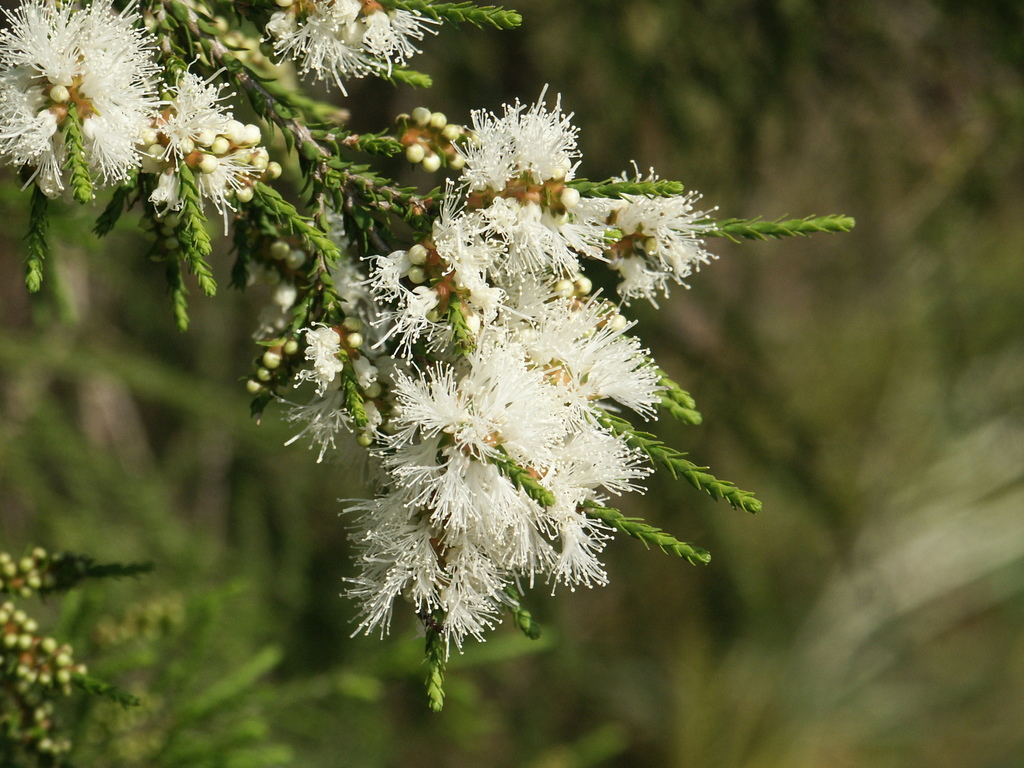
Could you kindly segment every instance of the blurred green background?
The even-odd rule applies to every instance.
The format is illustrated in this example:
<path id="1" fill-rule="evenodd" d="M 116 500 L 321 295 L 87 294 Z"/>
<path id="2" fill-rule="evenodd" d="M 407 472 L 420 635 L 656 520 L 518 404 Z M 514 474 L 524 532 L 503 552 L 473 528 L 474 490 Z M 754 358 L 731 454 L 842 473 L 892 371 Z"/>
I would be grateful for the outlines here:
<path id="1" fill-rule="evenodd" d="M 1024 765 L 1024 43 L 1024 5 L 1014 1 L 642 0 L 523 0 L 518 32 L 443 29 L 413 64 L 436 79 L 430 93 L 361 82 L 344 101 L 357 129 L 372 128 L 422 103 L 464 123 L 470 109 L 535 98 L 547 82 L 581 127 L 582 175 L 595 180 L 628 170 L 630 160 L 701 191 L 722 218 L 850 214 L 859 222 L 853 234 L 751 244 L 710 243 L 720 257 L 655 311 L 632 307 L 655 357 L 697 400 L 704 426 L 657 425 L 667 441 L 764 500 L 764 512 L 751 518 L 660 476 L 622 508 L 712 551 L 712 564 L 698 569 L 620 538 L 607 551 L 610 587 L 549 595 L 541 585 L 526 602 L 546 631 L 534 644 L 507 626 L 451 662 L 444 713 L 427 711 L 414 621 L 400 615 L 389 638 L 350 638 L 352 606 L 339 596 L 352 569 L 339 499 L 362 495 L 349 465 L 314 462 L 272 411 L 259 427 L 249 419 L 243 384 L 254 352 L 249 336 L 263 293 L 192 300 L 193 330 L 174 332 L 160 268 L 144 261 L 141 235 L 127 226 L 100 245 L 85 235 L 91 218 L 73 209 L 54 229 L 60 257 L 48 283 L 65 289 L 30 301 L 22 287 L 19 240 L 29 201 L 8 178 L 4 186 L 0 301 L 0 548 L 19 552 L 28 544 L 86 552 L 105 560 L 154 560 L 157 571 L 140 581 L 94 586 L 44 609 L 96 671 L 150 696 L 141 711 L 125 714 L 98 704 L 77 739 L 82 765 L 525 766 L 536 768 L 627 766 L 786 768 L 853 766 L 1004 767 Z M 226 287 L 230 260 L 225 253 L 215 270 Z"/>

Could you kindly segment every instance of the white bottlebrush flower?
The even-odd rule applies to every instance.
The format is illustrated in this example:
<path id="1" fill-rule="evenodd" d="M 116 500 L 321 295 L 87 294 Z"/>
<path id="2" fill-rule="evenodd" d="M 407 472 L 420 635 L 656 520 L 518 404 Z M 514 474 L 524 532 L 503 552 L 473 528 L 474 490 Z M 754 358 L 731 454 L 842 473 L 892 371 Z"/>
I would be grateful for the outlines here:
<path id="1" fill-rule="evenodd" d="M 404 10 L 388 11 L 372 0 L 306 0 L 294 3 L 273 15 L 266 29 L 273 41 L 275 53 L 282 58 L 296 61 L 302 73 L 312 72 L 320 79 L 336 85 L 345 94 L 344 80 L 376 74 L 390 75 L 393 67 L 402 65 L 419 50 L 414 41 L 421 41 L 437 22 L 418 13 Z"/>
<path id="2" fill-rule="evenodd" d="M 456 145 L 456 149 L 465 160 L 462 177 L 472 191 L 479 192 L 486 190 L 501 192 L 511 180 L 526 179 L 540 185 L 549 180 L 567 180 L 572 178 L 579 153 L 576 146 L 577 128 L 571 124 L 572 114 L 562 114 L 559 95 L 552 110 L 547 109 L 543 91 L 537 103 L 527 106 L 518 101 L 513 105 L 505 105 L 502 116 L 483 110 L 472 111 L 472 133 L 469 141 Z"/>
<path id="3" fill-rule="evenodd" d="M 314 447 L 319 448 L 317 462 L 322 462 L 328 450 L 336 448 L 336 440 L 339 433 L 351 430 L 351 419 L 345 406 L 343 393 L 336 389 L 317 396 L 306 405 L 292 405 L 286 417 L 289 422 L 303 424 L 301 431 L 287 441 L 284 445 L 290 445 L 302 438 L 309 437 Z"/>
<path id="4" fill-rule="evenodd" d="M 478 459 L 497 455 L 500 449 L 516 460 L 540 467 L 552 460 L 554 447 L 565 432 L 565 409 L 557 392 L 546 381 L 544 371 L 527 365 L 525 349 L 504 333 L 481 336 L 477 349 L 466 358 L 466 371 L 443 365 L 421 376 L 400 374 L 394 388 L 397 410 L 392 422 L 397 430 L 391 442 L 396 446 L 443 433 L 449 435 L 458 449 Z"/>
<path id="5" fill-rule="evenodd" d="M 550 273 L 562 276 L 577 272 L 579 256 L 601 258 L 605 223 L 588 208 L 580 208 L 579 193 L 565 185 L 575 171 L 577 129 L 571 123 L 571 115 L 562 114 L 559 99 L 549 110 L 542 94 L 539 102 L 528 107 L 520 103 L 506 107 L 502 116 L 483 111 L 473 112 L 473 131 L 469 140 L 455 146 L 463 160 L 462 178 L 468 192 L 467 209 L 479 222 L 479 228 L 502 245 L 506 253 L 498 280 L 506 288 L 527 274 Z"/>
<path id="6" fill-rule="evenodd" d="M 149 200 L 167 210 L 180 210 L 182 203 L 179 174 L 181 166 L 186 165 L 192 170 L 200 199 L 210 201 L 224 218 L 226 233 L 228 210 L 234 210 L 235 202 L 244 202 L 252 197 L 252 188 L 269 167 L 269 154 L 259 144 L 262 135 L 255 124 L 244 125 L 235 120 L 223 101 L 224 84 L 218 85 L 191 72 L 184 72 L 171 90 L 171 98 L 139 138 L 146 151 L 144 170 L 159 174 L 158 184 Z"/>
<path id="7" fill-rule="evenodd" d="M 122 181 L 141 163 L 136 140 L 155 112 L 158 103 L 153 82 L 158 69 L 154 61 L 151 35 L 138 25 L 140 17 L 132 4 L 120 13 L 115 12 L 109 0 L 97 0 L 84 8 L 70 3 L 59 5 L 41 0 L 27 0 L 14 11 L 3 10 L 9 26 L 0 32 L 0 157 L 12 165 L 33 167 L 40 187 L 49 197 L 59 194 L 64 185 L 62 168 L 67 152 L 63 133 L 70 105 L 74 105 L 82 128 L 84 157 L 97 182 L 110 184 Z"/>
<path id="8" fill-rule="evenodd" d="M 667 294 L 669 282 L 685 285 L 685 279 L 714 257 L 704 249 L 701 235 L 712 226 L 706 222 L 709 215 L 693 206 L 701 197 L 695 193 L 660 198 L 624 194 L 622 201 L 614 204 L 608 222 L 622 234 L 622 239 L 611 247 L 611 267 L 621 272 L 623 279 L 617 290 L 625 300 L 637 297 L 646 298 L 656 305 L 655 293 Z"/>
<path id="9" fill-rule="evenodd" d="M 303 381 L 315 381 L 317 394 L 322 396 L 343 370 L 345 362 L 341 357 L 341 338 L 333 327 L 321 326 L 305 330 L 306 345 L 305 358 L 313 364 L 313 369 L 304 369 L 297 374 L 297 383 Z"/>
<path id="10" fill-rule="evenodd" d="M 549 372 L 549 380 L 563 388 L 581 417 L 592 403 L 610 399 L 648 418 L 654 415 L 660 389 L 658 371 L 651 365 L 649 351 L 644 349 L 637 338 L 628 334 L 631 324 L 612 322 L 617 315 L 609 304 L 596 298 L 586 302 L 558 297 L 523 309 L 530 312 L 528 327 L 533 331 L 521 337 L 533 361 Z"/>

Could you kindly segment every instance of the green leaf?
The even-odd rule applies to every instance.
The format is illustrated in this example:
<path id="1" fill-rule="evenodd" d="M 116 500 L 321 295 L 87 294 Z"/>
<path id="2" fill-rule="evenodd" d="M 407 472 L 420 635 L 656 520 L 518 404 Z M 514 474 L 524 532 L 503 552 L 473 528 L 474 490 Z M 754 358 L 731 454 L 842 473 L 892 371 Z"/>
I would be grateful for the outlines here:
<path id="1" fill-rule="evenodd" d="M 165 273 L 172 299 L 172 307 L 177 329 L 183 333 L 189 328 L 189 319 L 187 309 L 187 299 L 188 291 L 185 285 L 179 262 L 175 259 L 170 259 L 167 264 Z"/>
<path id="2" fill-rule="evenodd" d="M 659 385 L 665 388 L 660 393 L 660 407 L 669 412 L 672 417 L 684 423 L 692 425 L 698 425 L 702 423 L 702 416 L 696 409 L 696 404 L 692 397 L 683 390 L 662 371 L 658 368 L 659 378 Z"/>
<path id="3" fill-rule="evenodd" d="M 93 230 L 98 237 L 102 237 L 110 233 L 116 225 L 123 212 L 128 206 L 129 199 L 136 189 L 137 177 L 115 189 L 112 198 L 99 217 Z"/>
<path id="4" fill-rule="evenodd" d="M 762 240 L 792 236 L 809 236 L 816 233 L 829 233 L 850 232 L 854 227 L 856 222 L 853 218 L 841 215 L 830 215 L 783 221 L 770 221 L 731 219 L 715 222 L 708 220 L 697 224 L 713 224 L 712 228 L 702 231 L 701 235 L 707 237 L 725 237 L 737 243 L 741 239 Z"/>
<path id="5" fill-rule="evenodd" d="M 403 67 L 393 67 L 389 73 L 382 72 L 381 76 L 393 82 L 400 82 L 415 88 L 424 89 L 430 88 L 433 84 L 432 79 L 429 75 Z"/>
<path id="6" fill-rule="evenodd" d="M 487 458 L 506 476 L 511 480 L 516 487 L 526 492 L 528 496 L 538 503 L 545 507 L 552 507 L 556 502 L 554 494 L 543 486 L 528 470 L 520 466 L 509 457 L 505 449 L 500 446 L 496 449 L 499 455 L 491 455 Z"/>
<path id="7" fill-rule="evenodd" d="M 445 20 L 457 25 L 461 23 L 469 23 L 479 27 L 489 26 L 500 29 L 511 29 L 521 25 L 522 17 L 518 12 L 494 6 L 478 6 L 469 2 L 443 3 L 429 2 L 425 0 L 379 0 L 380 4 L 387 8 L 413 11 L 437 20 Z"/>
<path id="8" fill-rule="evenodd" d="M 70 183 L 74 199 L 81 204 L 89 203 L 93 198 L 93 184 L 85 157 L 83 136 L 81 123 L 75 102 L 71 100 L 67 105 L 67 114 L 64 124 L 64 129 L 66 156 L 62 168 L 70 172 Z"/>
<path id="9" fill-rule="evenodd" d="M 184 258 L 191 272 L 196 276 L 202 291 L 209 297 L 216 294 L 216 285 L 211 269 L 205 259 L 212 251 L 212 242 L 205 226 L 206 218 L 202 210 L 201 199 L 193 171 L 184 163 L 180 163 L 178 168 L 179 192 L 182 202 L 176 233 L 181 244 Z"/>
<path id="10" fill-rule="evenodd" d="M 428 667 L 428 674 L 425 682 L 429 708 L 433 711 L 438 712 L 443 710 L 445 694 L 443 687 L 447 655 L 445 645 L 437 628 L 433 626 L 428 626 L 426 632 L 426 663 Z"/>
<path id="11" fill-rule="evenodd" d="M 585 502 L 583 506 L 585 513 L 642 542 L 649 548 L 653 545 L 660 548 L 663 552 L 687 559 L 692 565 L 710 563 L 710 553 L 703 549 L 681 541 L 658 528 L 648 524 L 641 519 L 626 517 L 619 510 L 602 506 L 592 502 Z"/>
<path id="12" fill-rule="evenodd" d="M 28 290 L 34 293 L 40 290 L 43 278 L 43 266 L 44 260 L 50 258 L 51 254 L 47 238 L 47 231 L 49 223 L 48 212 L 49 200 L 37 185 L 33 185 L 30 212 L 29 229 L 26 236 L 27 244 L 25 261 L 26 267 L 26 275 L 25 280 Z"/>
<path id="13" fill-rule="evenodd" d="M 538 640 L 542 633 L 540 625 L 533 619 L 532 615 L 529 611 L 522 607 L 520 592 L 512 585 L 505 587 L 504 592 L 515 602 L 507 606 L 517 627 L 522 631 L 525 636 L 532 640 Z"/>
<path id="14" fill-rule="evenodd" d="M 567 183 L 568 186 L 579 191 L 582 196 L 589 197 L 614 198 L 624 195 L 641 195 L 651 197 L 659 197 L 674 196 L 683 194 L 685 188 L 681 183 L 668 180 L 646 181 L 626 181 L 613 179 L 601 182 L 592 182 L 585 179 L 575 179 Z"/>
<path id="15" fill-rule="evenodd" d="M 655 436 L 649 433 L 637 431 L 624 419 L 605 412 L 598 412 L 597 417 L 599 423 L 619 436 L 623 436 L 629 446 L 642 452 L 653 461 L 662 464 L 675 478 L 684 477 L 694 488 L 706 492 L 716 500 L 725 499 L 735 508 L 751 513 L 758 513 L 763 505 L 752 493 L 740 489 L 730 482 L 719 480 L 706 471 L 707 467 L 701 467 L 686 459 L 684 454 L 667 446 Z"/>
<path id="16" fill-rule="evenodd" d="M 85 674 L 73 674 L 72 683 L 80 689 L 88 693 L 112 700 L 125 708 L 136 706 L 140 704 L 139 698 L 103 681 Z"/>

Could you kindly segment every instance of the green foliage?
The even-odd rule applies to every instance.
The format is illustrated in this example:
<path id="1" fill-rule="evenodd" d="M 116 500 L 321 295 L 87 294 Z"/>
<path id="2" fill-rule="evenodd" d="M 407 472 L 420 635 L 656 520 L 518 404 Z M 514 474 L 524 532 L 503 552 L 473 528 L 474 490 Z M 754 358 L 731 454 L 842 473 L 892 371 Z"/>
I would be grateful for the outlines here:
<path id="1" fill-rule="evenodd" d="M 199 191 L 196 185 L 195 175 L 185 162 L 178 166 L 179 192 L 182 203 L 176 233 L 182 249 L 182 254 L 192 273 L 196 276 L 201 290 L 208 296 L 215 296 L 217 288 L 209 264 L 205 261 L 212 251 L 212 242 L 206 228 L 206 220 Z"/>
<path id="2" fill-rule="evenodd" d="M 761 509 L 761 502 L 750 492 L 739 489 L 733 483 L 719 480 L 699 466 L 685 458 L 685 454 L 669 447 L 652 434 L 636 430 L 628 422 L 621 418 L 605 412 L 600 418 L 600 423 L 615 434 L 626 436 L 627 442 L 631 447 L 641 451 L 653 461 L 662 465 L 676 478 L 683 477 L 695 488 L 706 492 L 716 500 L 725 499 L 735 508 L 751 513 L 758 513 Z"/>
<path id="3" fill-rule="evenodd" d="M 25 282 L 29 291 L 34 293 L 40 290 L 43 278 L 43 268 L 44 260 L 50 258 L 50 250 L 47 239 L 47 230 L 49 225 L 48 212 L 48 199 L 37 185 L 33 185 L 28 234 L 26 236 L 26 252 L 25 259 L 26 271 Z"/>
<path id="4" fill-rule="evenodd" d="M 535 620 L 530 612 L 522 606 L 521 600 L 522 598 L 518 590 L 511 586 L 505 588 L 505 592 L 513 602 L 509 605 L 508 609 L 511 614 L 516 627 L 528 638 L 532 640 L 540 639 L 542 632 L 541 626 Z"/>
<path id="5" fill-rule="evenodd" d="M 488 456 L 488 460 L 492 463 L 506 476 L 511 480 L 516 487 L 524 491 L 532 499 L 543 506 L 548 507 L 553 506 L 556 501 L 554 494 L 543 486 L 530 470 L 522 467 L 509 457 L 506 451 L 500 445 L 496 450 L 496 455 Z"/>
<path id="6" fill-rule="evenodd" d="M 436 20 L 444 20 L 454 24 L 467 23 L 480 27 L 488 26 L 500 29 L 512 29 L 522 24 L 522 16 L 517 12 L 494 6 L 479 6 L 469 2 L 446 3 L 429 0 L 379 0 L 385 8 L 402 9 L 417 12 Z"/>
<path id="7" fill-rule="evenodd" d="M 685 189 L 680 182 L 668 180 L 647 181 L 639 180 L 621 180 L 613 179 L 601 182 L 592 182 L 585 179 L 576 178 L 569 182 L 568 186 L 579 191 L 581 195 L 590 197 L 613 198 L 625 195 L 640 195 L 653 197 L 668 196 L 676 196 L 684 193 Z"/>
<path id="8" fill-rule="evenodd" d="M 93 184 L 85 156 L 81 121 L 75 101 L 67 103 L 67 114 L 64 124 L 64 131 L 66 156 L 63 165 L 63 169 L 70 172 L 70 184 L 75 201 L 81 204 L 89 203 L 93 198 Z"/>
<path id="9" fill-rule="evenodd" d="M 711 224 L 711 228 L 702 231 L 702 235 L 708 237 L 724 237 L 738 243 L 741 239 L 756 240 L 794 236 L 809 236 L 816 233 L 842 233 L 851 231 L 855 225 L 855 219 L 840 214 L 791 220 L 764 221 L 758 220 L 728 219 L 715 222 L 704 222 Z"/>
<path id="10" fill-rule="evenodd" d="M 616 509 L 607 507 L 591 502 L 585 502 L 583 506 L 585 513 L 640 541 L 649 549 L 652 545 L 660 548 L 663 552 L 687 559 L 692 564 L 708 564 L 711 559 L 710 553 L 703 549 L 681 541 L 657 527 L 652 526 L 641 519 L 628 517 Z"/>
<path id="11" fill-rule="evenodd" d="M 426 632 L 426 652 L 425 659 L 428 669 L 426 681 L 426 692 L 430 709 L 435 712 L 439 712 L 443 709 L 445 697 L 444 687 L 444 680 L 447 661 L 447 649 L 436 627 L 428 624 Z"/>
<path id="12" fill-rule="evenodd" d="M 681 422 L 692 425 L 701 425 L 703 416 L 696 410 L 696 404 L 691 395 L 682 389 L 663 372 L 659 370 L 659 385 L 664 388 L 660 393 L 660 407 L 665 410 L 675 419 Z"/>

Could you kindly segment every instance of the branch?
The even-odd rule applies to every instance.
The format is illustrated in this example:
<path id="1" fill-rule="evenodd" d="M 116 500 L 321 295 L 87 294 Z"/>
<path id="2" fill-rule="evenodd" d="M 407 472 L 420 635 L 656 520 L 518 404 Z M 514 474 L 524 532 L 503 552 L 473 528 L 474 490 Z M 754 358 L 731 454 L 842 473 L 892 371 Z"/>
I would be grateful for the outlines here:
<path id="1" fill-rule="evenodd" d="M 736 243 L 741 239 L 762 240 L 792 236 L 809 236 L 816 233 L 833 233 L 848 232 L 855 227 L 855 219 L 840 215 L 830 215 L 785 221 L 780 220 L 772 221 L 729 219 L 717 222 L 709 220 L 696 224 L 711 224 L 712 228 L 701 231 L 701 237 L 725 237 Z"/>
<path id="2" fill-rule="evenodd" d="M 598 411 L 597 421 L 616 435 L 625 437 L 629 446 L 642 452 L 652 460 L 664 466 L 675 478 L 684 477 L 694 488 L 707 492 L 714 500 L 726 499 L 733 507 L 751 513 L 758 513 L 763 505 L 752 493 L 740 489 L 730 482 L 719 480 L 706 471 L 707 467 L 701 467 L 686 459 L 684 454 L 666 445 L 654 435 L 636 430 L 625 420 L 607 413 Z"/>
<path id="3" fill-rule="evenodd" d="M 424 0 L 378 0 L 385 8 L 411 11 L 438 20 L 444 20 L 454 24 L 469 23 L 479 27 L 489 26 L 499 29 L 511 29 L 521 25 L 522 17 L 518 12 L 494 6 L 478 6 L 469 2 L 447 3 L 437 3 Z"/>
<path id="4" fill-rule="evenodd" d="M 588 515 L 599 520 L 628 535 L 639 540 L 649 549 L 653 544 L 666 553 L 687 559 L 691 564 L 708 564 L 712 556 L 705 550 L 679 540 L 659 528 L 649 525 L 641 519 L 627 517 L 617 509 L 608 508 L 589 501 L 583 503 L 583 511 Z"/>

